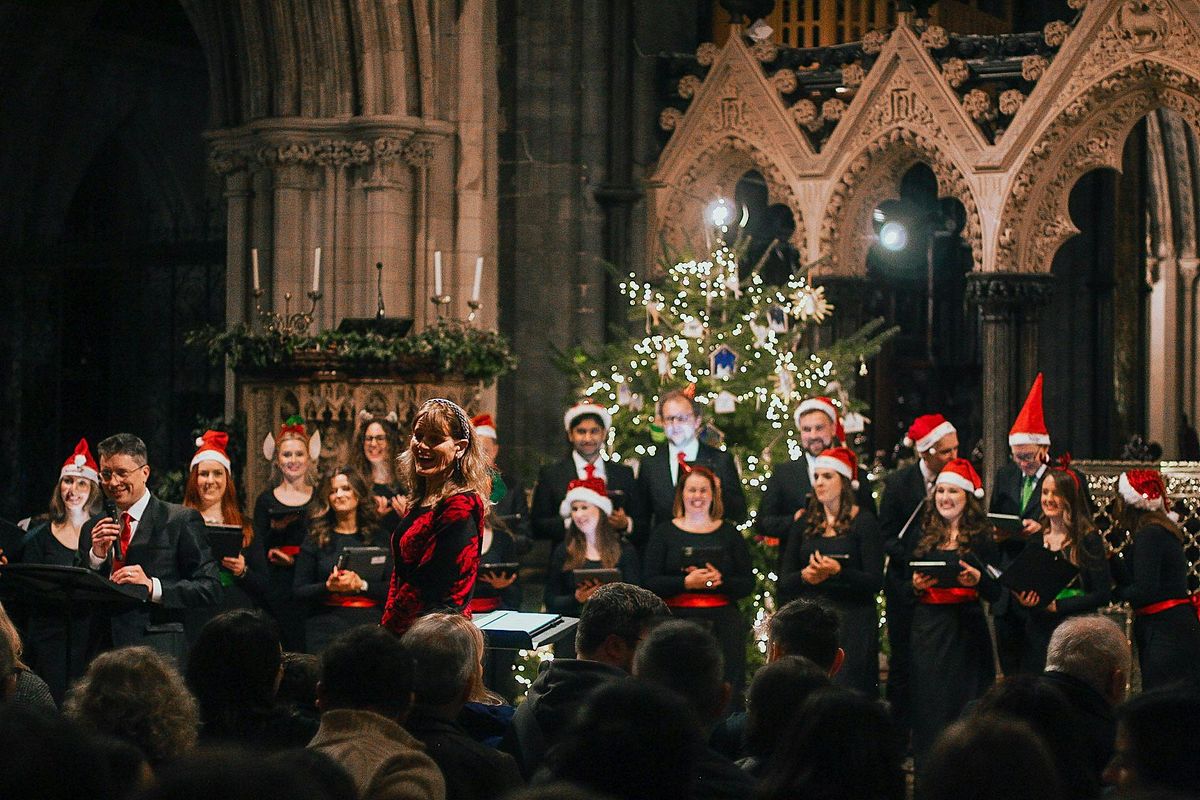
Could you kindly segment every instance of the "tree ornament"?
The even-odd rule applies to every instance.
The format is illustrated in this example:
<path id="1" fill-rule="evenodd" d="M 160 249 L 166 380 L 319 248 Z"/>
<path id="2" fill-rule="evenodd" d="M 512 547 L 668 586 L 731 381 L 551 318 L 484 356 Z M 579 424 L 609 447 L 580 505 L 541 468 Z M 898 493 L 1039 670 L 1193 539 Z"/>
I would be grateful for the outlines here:
<path id="1" fill-rule="evenodd" d="M 705 334 L 705 325 L 697 318 L 690 318 L 682 325 L 681 333 L 686 337 L 694 339 L 701 339 Z"/>
<path id="2" fill-rule="evenodd" d="M 804 285 L 793 298 L 794 307 L 801 321 L 806 322 L 811 321 L 817 323 L 823 322 L 833 310 L 833 305 L 829 303 L 824 294 L 824 286 L 818 286 Z"/>
<path id="3" fill-rule="evenodd" d="M 727 378 L 733 376 L 736 372 L 739 359 L 738 355 L 732 348 L 725 344 L 721 344 L 712 351 L 709 360 L 710 374 L 716 378 Z"/>
<path id="4" fill-rule="evenodd" d="M 737 400 L 735 395 L 727 390 L 723 390 L 714 398 L 713 405 L 714 412 L 718 414 L 728 414 L 732 413 L 736 410 Z"/>

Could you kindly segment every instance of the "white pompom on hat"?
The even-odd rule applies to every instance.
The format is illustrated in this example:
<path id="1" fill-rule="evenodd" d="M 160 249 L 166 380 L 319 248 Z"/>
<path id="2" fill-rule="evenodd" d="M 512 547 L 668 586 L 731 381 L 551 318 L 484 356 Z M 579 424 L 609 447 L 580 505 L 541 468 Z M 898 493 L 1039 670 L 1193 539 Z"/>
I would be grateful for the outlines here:
<path id="1" fill-rule="evenodd" d="M 60 471 L 60 479 L 67 476 L 80 477 L 99 483 L 99 468 L 95 461 L 85 438 L 81 438 L 77 444 L 73 453 L 64 462 Z"/>

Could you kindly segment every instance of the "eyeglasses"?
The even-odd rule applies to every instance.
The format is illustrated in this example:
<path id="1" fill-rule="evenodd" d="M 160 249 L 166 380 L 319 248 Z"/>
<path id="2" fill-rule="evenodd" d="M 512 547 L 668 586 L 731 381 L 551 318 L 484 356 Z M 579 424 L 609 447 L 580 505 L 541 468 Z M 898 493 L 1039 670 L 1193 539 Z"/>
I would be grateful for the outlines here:
<path id="1" fill-rule="evenodd" d="M 364 442 L 368 443 L 377 442 L 381 443 L 386 442 L 388 437 L 385 433 L 380 435 L 368 435 L 364 436 Z"/>
<path id="2" fill-rule="evenodd" d="M 674 415 L 663 417 L 664 422 L 669 424 L 690 422 L 696 418 L 693 414 L 686 414 L 682 415 Z"/>
<path id="3" fill-rule="evenodd" d="M 142 464 L 131 470 L 121 469 L 114 470 L 108 469 L 99 470 L 99 475 L 104 482 L 109 482 L 115 477 L 121 480 L 126 480 L 133 474 L 143 469 L 146 465 Z"/>
<path id="4" fill-rule="evenodd" d="M 1035 451 L 1034 453 L 1024 454 L 1013 453 L 1012 456 L 1013 460 L 1019 463 L 1031 463 L 1037 461 L 1039 457 L 1039 453 Z"/>

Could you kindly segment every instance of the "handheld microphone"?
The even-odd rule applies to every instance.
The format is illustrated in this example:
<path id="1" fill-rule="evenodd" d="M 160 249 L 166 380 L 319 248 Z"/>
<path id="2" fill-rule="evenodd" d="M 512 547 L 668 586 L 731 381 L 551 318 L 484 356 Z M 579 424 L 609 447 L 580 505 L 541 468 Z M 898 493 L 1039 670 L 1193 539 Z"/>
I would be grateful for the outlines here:
<path id="1" fill-rule="evenodd" d="M 115 501 L 107 497 L 104 500 L 104 508 L 106 513 L 119 526 L 121 526 L 120 514 L 116 505 Z M 113 545 L 113 554 L 115 559 L 124 561 L 124 554 L 122 550 L 120 536 L 116 540 Z"/>

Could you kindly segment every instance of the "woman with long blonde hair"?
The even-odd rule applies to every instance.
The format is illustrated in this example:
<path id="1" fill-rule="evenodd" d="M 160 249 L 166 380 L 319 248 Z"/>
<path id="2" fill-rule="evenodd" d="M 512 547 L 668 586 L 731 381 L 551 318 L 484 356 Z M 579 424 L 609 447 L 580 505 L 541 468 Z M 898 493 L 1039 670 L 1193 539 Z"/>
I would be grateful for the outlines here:
<path id="1" fill-rule="evenodd" d="M 399 471 L 410 492 L 411 504 L 391 537 L 394 571 L 381 624 L 399 635 L 406 631 L 418 617 L 437 611 L 470 615 L 469 604 L 477 576 L 483 528 L 491 483 L 487 457 L 465 411 L 452 401 L 437 398 L 426 401 L 417 412 L 409 445 L 400 458 Z"/>

